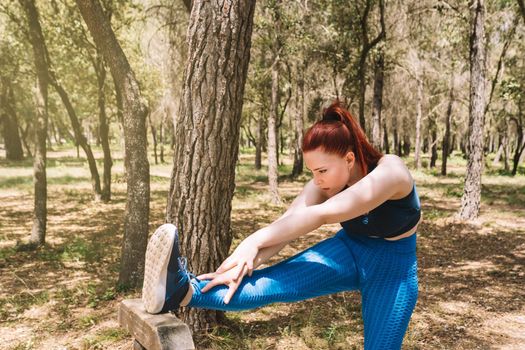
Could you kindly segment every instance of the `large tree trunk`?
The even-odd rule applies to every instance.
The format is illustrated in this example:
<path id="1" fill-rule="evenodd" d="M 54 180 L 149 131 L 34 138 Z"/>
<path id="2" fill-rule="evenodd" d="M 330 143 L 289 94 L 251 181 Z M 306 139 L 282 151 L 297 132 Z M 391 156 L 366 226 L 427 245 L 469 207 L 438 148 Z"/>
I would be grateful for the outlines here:
<path id="1" fill-rule="evenodd" d="M 417 85 L 416 112 L 416 123 L 415 127 L 416 131 L 415 140 L 415 154 L 414 158 L 415 168 L 418 169 L 421 167 L 421 134 L 422 112 L 423 88 L 423 82 L 422 77 L 418 76 L 416 77 Z"/>
<path id="2" fill-rule="evenodd" d="M 184 76 L 183 90 L 177 121 L 174 162 L 166 215 L 166 220 L 177 225 L 181 234 L 182 253 L 188 257 L 191 269 L 198 274 L 215 270 L 228 254 L 232 238 L 230 223 L 231 205 L 235 184 L 235 165 L 237 160 L 242 104 L 250 52 L 255 1 L 212 2 L 199 0 L 194 1 L 188 31 L 189 53 Z M 222 312 L 194 309 L 184 311 L 184 317 L 194 330 L 209 329 L 222 317 Z"/>
<path id="3" fill-rule="evenodd" d="M 470 42 L 470 103 L 469 120 L 468 159 L 464 189 L 459 214 L 459 218 L 468 220 L 476 218 L 479 214 L 481 195 L 481 179 L 483 168 L 483 140 L 484 118 L 485 96 L 485 76 L 486 72 L 485 57 L 484 21 L 485 11 L 484 0 L 476 0 L 473 7 L 472 14 L 472 22 Z"/>
<path id="4" fill-rule="evenodd" d="M 111 200 L 111 171 L 113 163 L 112 160 L 109 139 L 109 125 L 105 105 L 105 94 L 106 70 L 104 59 L 98 51 L 95 65 L 95 69 L 97 77 L 97 89 L 99 113 L 99 133 L 103 154 L 103 166 L 104 170 L 103 175 L 103 185 L 101 193 L 101 198 L 105 203 Z"/>
<path id="5" fill-rule="evenodd" d="M 117 40 L 109 22 L 98 0 L 77 0 L 76 2 L 98 49 L 108 64 L 114 78 L 116 88 L 122 97 L 125 146 L 125 166 L 127 170 L 127 196 L 119 280 L 119 284 L 136 287 L 140 285 L 143 279 L 144 269 L 144 260 L 148 234 L 149 204 L 150 199 L 149 166 L 147 156 L 146 133 L 145 121 L 147 114 L 147 108 L 142 99 L 138 83 L 125 55 Z"/>
<path id="6" fill-rule="evenodd" d="M 450 153 L 450 129 L 451 119 L 454 101 L 455 97 L 454 94 L 454 74 L 452 74 L 451 79 L 449 95 L 449 101 L 446 113 L 445 120 L 445 133 L 443 138 L 442 147 L 442 158 L 441 175 L 445 176 L 447 173 L 447 160 Z"/>
<path id="7" fill-rule="evenodd" d="M 0 121 L 3 126 L 3 135 L 6 153 L 6 159 L 16 161 L 23 159 L 23 152 L 19 129 L 18 120 L 16 113 L 16 109 L 13 90 L 6 78 L 2 78 L 0 96 Z"/>
<path id="8" fill-rule="evenodd" d="M 30 244 L 36 246 L 44 244 L 45 240 L 47 217 L 47 187 L 46 164 L 46 144 L 48 117 L 47 113 L 48 101 L 48 64 L 46 60 L 46 51 L 44 45 L 44 39 L 40 25 L 38 12 L 33 0 L 19 0 L 27 18 L 27 24 L 29 31 L 29 37 L 33 50 L 36 74 L 36 86 L 34 90 L 34 98 L 36 107 L 36 111 L 34 120 L 35 142 L 35 152 L 33 166 L 34 188 L 34 210 L 32 231 L 30 240 Z"/>
<path id="9" fill-rule="evenodd" d="M 381 122 L 382 100 L 384 80 L 384 55 L 383 50 L 381 50 L 376 61 L 375 66 L 374 86 L 373 101 L 372 126 L 372 143 L 377 150 L 381 149 Z"/>

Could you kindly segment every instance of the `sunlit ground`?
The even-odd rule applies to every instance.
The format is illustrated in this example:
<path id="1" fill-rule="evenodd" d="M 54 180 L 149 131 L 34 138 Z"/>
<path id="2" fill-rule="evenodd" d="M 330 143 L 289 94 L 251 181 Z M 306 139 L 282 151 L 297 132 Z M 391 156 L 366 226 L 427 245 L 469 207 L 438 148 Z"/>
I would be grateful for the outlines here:
<path id="1" fill-rule="evenodd" d="M 131 337 L 117 326 L 116 311 L 120 300 L 139 296 L 138 292 L 117 290 L 116 286 L 125 199 L 125 187 L 121 155 L 115 152 L 116 163 L 113 168 L 112 201 L 108 204 L 93 202 L 89 171 L 83 158 L 77 159 L 75 149 L 59 148 L 48 153 L 48 217 L 47 244 L 36 252 L 17 251 L 17 244 L 28 241 L 32 222 L 32 162 L 28 160 L 18 163 L 6 162 L 2 150 L 0 154 L 0 342 L 2 349 L 130 349 Z M 449 175 L 443 178 L 436 169 L 414 171 L 425 217 L 418 234 L 419 300 L 404 341 L 405 349 L 521 349 L 525 348 L 525 211 L 525 179 L 523 167 L 518 176 L 500 175 L 499 167 L 484 173 L 481 216 L 475 222 L 467 224 L 453 219 L 461 200 L 465 162 L 457 156 L 450 160 Z M 358 293 L 348 292 L 292 304 L 278 304 L 249 312 L 228 313 L 228 322 L 211 333 L 194 337 L 199 348 L 228 349 L 361 349 L 363 328 L 360 312 L 360 299 Z M 258 172 L 253 169 L 253 154 L 245 152 L 237 169 L 237 186 L 233 214 L 234 243 L 277 217 L 284 208 L 269 205 L 265 168 Z M 170 164 L 154 165 L 151 157 L 152 192 L 150 232 L 163 221 L 171 168 Z M 334 225 L 321 229 L 290 245 L 274 261 L 293 254 L 334 233 L 339 227 Z M 280 180 L 280 192 L 286 203 L 290 203 L 308 177 L 304 175 L 294 182 L 284 175 Z M 290 174 L 289 158 L 282 155 L 285 164 L 280 174 Z M 171 163 L 171 155 L 165 159 Z"/>

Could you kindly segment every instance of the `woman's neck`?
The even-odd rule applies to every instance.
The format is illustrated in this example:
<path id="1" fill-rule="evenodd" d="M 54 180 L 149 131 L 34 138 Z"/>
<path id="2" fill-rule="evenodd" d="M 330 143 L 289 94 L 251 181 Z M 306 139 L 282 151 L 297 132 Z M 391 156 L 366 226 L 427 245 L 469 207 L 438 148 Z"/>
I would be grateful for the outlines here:
<path id="1" fill-rule="evenodd" d="M 363 178 L 366 174 L 364 174 L 363 170 L 360 165 L 356 162 L 354 166 L 350 171 L 350 173 L 349 182 L 347 183 L 348 187 L 349 187 L 356 183 Z"/>

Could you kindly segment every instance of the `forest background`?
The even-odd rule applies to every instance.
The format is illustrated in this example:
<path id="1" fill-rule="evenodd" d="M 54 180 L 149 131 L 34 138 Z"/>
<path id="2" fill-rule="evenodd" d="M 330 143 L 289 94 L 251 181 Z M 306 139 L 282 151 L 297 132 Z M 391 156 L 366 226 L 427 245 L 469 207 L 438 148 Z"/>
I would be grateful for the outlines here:
<path id="1" fill-rule="evenodd" d="M 425 215 L 418 233 L 420 298 L 403 344 L 410 349 L 522 349 L 525 345 L 525 293 L 522 287 L 525 276 L 525 151 L 524 126 L 525 92 L 525 8 L 523 0 L 475 1 L 296 0 L 226 1 L 11 0 L 0 3 L 0 342 L 7 349 L 129 349 L 132 337 L 117 325 L 116 310 L 120 299 L 139 297 L 145 246 L 149 234 L 162 222 L 175 222 L 182 231 L 182 249 L 195 273 L 211 272 L 244 237 L 278 217 L 311 176 L 303 167 L 300 146 L 304 130 L 319 118 L 324 107 L 336 99 L 344 101 L 378 149 L 401 156 L 414 174 Z M 362 324 L 358 294 L 341 293 L 295 304 L 279 304 L 244 313 L 184 312 L 179 313 L 192 327 L 198 348 L 362 349 Z M 324 227 L 287 246 L 272 263 L 335 233 L 337 226 Z"/>

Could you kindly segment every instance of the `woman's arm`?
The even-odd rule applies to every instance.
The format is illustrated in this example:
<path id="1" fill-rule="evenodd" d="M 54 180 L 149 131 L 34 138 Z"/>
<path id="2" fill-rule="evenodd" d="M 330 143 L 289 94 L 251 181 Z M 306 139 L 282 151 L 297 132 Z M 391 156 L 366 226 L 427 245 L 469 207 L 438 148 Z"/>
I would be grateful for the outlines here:
<path id="1" fill-rule="evenodd" d="M 278 222 L 282 221 L 285 218 L 309 206 L 321 203 L 327 199 L 323 193 L 316 187 L 312 179 L 306 184 L 301 192 L 290 205 L 284 214 L 277 219 L 270 225 L 274 225 Z M 272 245 L 266 246 L 260 249 L 259 250 L 253 262 L 253 268 L 250 268 L 249 272 L 256 268 L 267 261 L 276 254 L 290 242 L 285 240 Z M 233 254 L 228 258 L 226 259 L 216 271 L 216 273 L 223 273 L 235 265 L 230 264 L 230 262 L 233 258 Z M 244 240 L 240 245 L 245 244 Z"/>
<path id="2" fill-rule="evenodd" d="M 298 237 L 316 229 L 322 225 L 345 221 L 356 217 L 370 211 L 389 199 L 400 198 L 410 192 L 413 185 L 413 180 L 407 168 L 399 157 L 389 155 L 382 158 L 375 169 L 356 183 L 340 193 L 321 203 L 302 207 L 268 226 L 257 231 L 246 239 L 245 245 L 252 245 L 259 249 L 291 241 Z"/>

